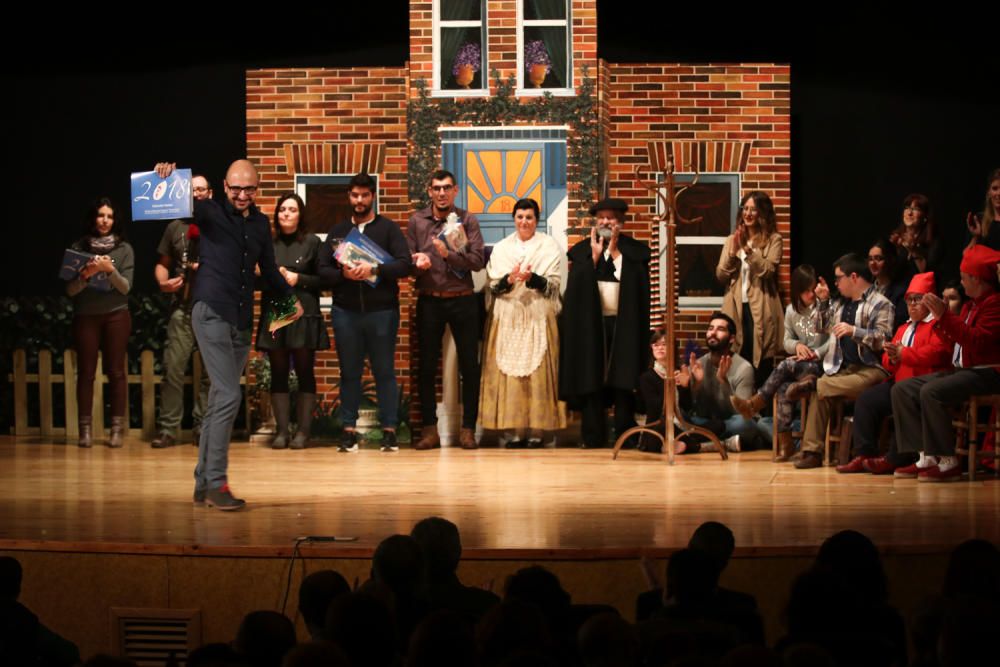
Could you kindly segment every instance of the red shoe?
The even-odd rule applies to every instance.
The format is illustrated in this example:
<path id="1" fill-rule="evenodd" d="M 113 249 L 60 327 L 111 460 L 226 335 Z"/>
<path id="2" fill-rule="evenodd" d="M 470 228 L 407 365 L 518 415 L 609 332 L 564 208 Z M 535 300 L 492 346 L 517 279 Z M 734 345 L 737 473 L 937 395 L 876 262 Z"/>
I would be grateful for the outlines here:
<path id="1" fill-rule="evenodd" d="M 874 475 L 884 475 L 893 474 L 897 467 L 888 461 L 887 457 L 873 457 L 868 459 L 863 463 L 865 470 L 866 470 Z"/>
<path id="2" fill-rule="evenodd" d="M 874 457 L 859 455 L 850 460 L 847 464 L 837 466 L 835 470 L 839 473 L 861 473 L 867 471 L 866 465 L 867 461 L 871 460 Z"/>
<path id="3" fill-rule="evenodd" d="M 957 481 L 961 479 L 962 475 L 962 465 L 957 465 L 945 471 L 941 471 L 939 466 L 935 465 L 921 471 L 918 476 L 918 482 L 932 482 L 936 483 Z"/>
<path id="4" fill-rule="evenodd" d="M 926 470 L 917 467 L 916 463 L 907 466 L 895 469 L 894 476 L 897 479 L 918 479 L 918 474 Z"/>

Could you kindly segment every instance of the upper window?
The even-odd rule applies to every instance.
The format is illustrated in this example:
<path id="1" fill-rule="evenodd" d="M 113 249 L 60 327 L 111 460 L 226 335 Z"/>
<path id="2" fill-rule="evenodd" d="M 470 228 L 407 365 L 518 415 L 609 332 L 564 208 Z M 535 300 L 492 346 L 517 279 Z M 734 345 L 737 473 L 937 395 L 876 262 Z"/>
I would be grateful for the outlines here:
<path id="1" fill-rule="evenodd" d="M 433 5 L 434 38 L 433 43 L 434 87 L 435 92 L 449 96 L 486 95 L 488 74 L 486 44 L 485 0 L 437 0 Z"/>
<path id="2" fill-rule="evenodd" d="M 573 94 L 570 8 L 568 0 L 518 0 L 518 83 L 521 95 L 540 94 L 546 91 L 565 94 Z"/>

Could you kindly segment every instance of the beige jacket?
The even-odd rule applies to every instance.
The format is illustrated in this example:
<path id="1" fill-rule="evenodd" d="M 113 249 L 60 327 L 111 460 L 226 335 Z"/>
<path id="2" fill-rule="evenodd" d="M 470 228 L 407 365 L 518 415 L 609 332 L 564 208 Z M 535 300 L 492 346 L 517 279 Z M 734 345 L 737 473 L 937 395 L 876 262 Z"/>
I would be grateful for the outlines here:
<path id="1" fill-rule="evenodd" d="M 750 267 L 749 275 L 748 300 L 754 324 L 754 354 L 751 363 L 755 368 L 759 366 L 762 359 L 771 358 L 782 353 L 783 319 L 783 310 L 778 285 L 778 270 L 782 254 L 782 236 L 775 232 L 770 237 L 763 248 L 755 247 L 748 259 Z M 742 311 L 741 258 L 729 255 L 733 234 L 725 241 L 716 270 L 717 279 L 726 287 L 722 310 L 736 322 L 737 332 L 733 342 L 733 350 L 738 352 L 741 348 L 744 337 L 742 329 Z"/>

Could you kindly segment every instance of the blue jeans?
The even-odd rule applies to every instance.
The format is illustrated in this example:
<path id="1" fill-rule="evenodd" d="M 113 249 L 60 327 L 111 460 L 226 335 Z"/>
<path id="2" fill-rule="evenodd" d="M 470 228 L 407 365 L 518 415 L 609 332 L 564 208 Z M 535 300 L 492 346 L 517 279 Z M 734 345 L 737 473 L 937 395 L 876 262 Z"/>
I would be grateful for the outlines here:
<path id="1" fill-rule="evenodd" d="M 398 388 L 395 375 L 394 362 L 395 348 L 399 322 L 398 309 L 361 313 L 333 306 L 331 313 L 341 377 L 340 415 L 344 427 L 356 426 L 362 393 L 361 379 L 364 367 L 364 358 L 368 356 L 375 381 L 380 423 L 385 428 L 395 428 L 398 423 Z"/>
<path id="2" fill-rule="evenodd" d="M 704 427 L 716 434 L 721 440 L 734 435 L 740 435 L 741 449 L 747 450 L 770 447 L 771 433 L 767 424 L 760 424 L 752 419 L 747 419 L 737 413 L 725 419 L 713 419 L 692 415 L 686 418 L 693 424 Z"/>
<path id="3" fill-rule="evenodd" d="M 242 398 L 240 382 L 247 360 L 250 347 L 250 330 L 240 330 L 223 319 L 204 302 L 198 302 L 193 306 L 191 321 L 205 368 L 211 382 L 200 436 L 198 460 L 194 475 L 197 490 L 223 487 L 227 482 L 228 452 L 233 426 Z"/>

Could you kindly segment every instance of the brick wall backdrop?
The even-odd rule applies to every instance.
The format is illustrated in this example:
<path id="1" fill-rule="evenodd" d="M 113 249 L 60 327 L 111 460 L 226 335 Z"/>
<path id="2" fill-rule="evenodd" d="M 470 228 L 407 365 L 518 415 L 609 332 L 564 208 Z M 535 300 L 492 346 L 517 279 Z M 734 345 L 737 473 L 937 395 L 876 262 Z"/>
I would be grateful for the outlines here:
<path id="1" fill-rule="evenodd" d="M 610 163 L 607 176 L 611 195 L 629 200 L 630 218 L 625 230 L 649 242 L 658 253 L 658 238 L 651 218 L 656 212 L 655 198 L 635 181 L 634 170 L 638 166 L 643 180 L 657 180 L 655 155 L 650 155 L 651 143 L 655 148 L 700 149 L 700 157 L 712 156 L 701 167 L 701 172 L 730 170 L 714 168 L 721 162 L 740 163 L 721 153 L 723 144 L 750 143 L 745 166 L 733 170 L 742 172 L 741 194 L 758 189 L 769 193 L 776 208 L 778 232 L 783 236 L 784 255 L 778 276 L 783 298 L 787 304 L 790 272 L 790 66 L 777 64 L 602 64 L 602 95 L 608 99 L 607 107 L 602 106 L 602 121 L 608 129 Z M 676 334 L 679 348 L 688 339 L 702 340 L 710 311 L 683 310 L 676 319 Z M 661 324 L 664 316 L 659 304 L 659 266 L 653 268 L 653 326 Z M 687 160 L 676 159 L 676 171 L 684 171 Z"/>
<path id="2" fill-rule="evenodd" d="M 404 227 L 410 210 L 406 179 L 406 98 L 408 87 L 408 69 L 401 68 L 302 69 L 258 70 L 247 72 L 247 132 L 248 156 L 259 168 L 261 191 L 257 201 L 262 211 L 270 217 L 279 194 L 293 190 L 295 173 L 355 173 L 363 168 L 372 168 L 379 181 L 379 212 Z M 410 391 L 410 366 L 408 357 L 410 297 L 409 281 L 401 282 L 401 307 L 400 344 L 396 362 L 397 374 L 403 391 Z M 317 390 L 322 396 L 332 392 L 340 374 L 333 349 L 317 354 Z"/>
<path id="3" fill-rule="evenodd" d="M 634 170 L 638 166 L 644 179 L 655 180 L 656 155 L 669 150 L 738 165 L 742 175 L 742 190 L 762 189 L 770 194 L 776 206 L 779 232 L 785 237 L 785 258 L 778 274 L 786 301 L 789 277 L 790 69 L 786 64 L 614 64 L 597 60 L 597 14 L 594 0 L 572 0 L 574 82 L 579 86 L 585 69 L 596 82 L 608 194 L 629 200 L 630 210 L 626 231 L 658 248 L 652 218 L 657 204 L 653 196 L 635 182 Z M 379 211 L 404 227 L 413 207 L 407 198 L 407 101 L 416 96 L 415 80 L 432 81 L 433 57 L 432 2 L 416 0 L 410 3 L 410 61 L 399 68 L 301 69 L 256 70 L 247 72 L 248 155 L 261 170 L 261 192 L 257 203 L 270 216 L 278 194 L 294 188 L 294 173 L 354 173 L 361 164 L 379 175 Z M 502 79 L 516 72 L 516 0 L 488 0 L 487 7 L 489 69 L 498 69 Z M 396 370 L 404 391 L 411 391 L 411 376 L 417 361 L 412 323 L 415 305 L 408 280 L 401 283 L 402 307 Z M 701 340 L 709 311 L 684 311 L 677 319 L 678 345 L 690 338 Z M 319 353 L 316 372 L 320 393 L 330 392 L 339 375 L 334 352 Z M 662 322 L 656 265 L 654 269 L 652 307 L 654 326 Z M 591 202 L 579 202 L 570 184 L 570 212 Z M 725 142 L 743 159 L 722 157 Z M 701 171 L 718 171 L 705 163 Z"/>

